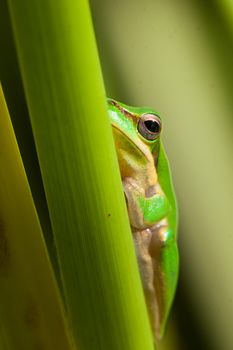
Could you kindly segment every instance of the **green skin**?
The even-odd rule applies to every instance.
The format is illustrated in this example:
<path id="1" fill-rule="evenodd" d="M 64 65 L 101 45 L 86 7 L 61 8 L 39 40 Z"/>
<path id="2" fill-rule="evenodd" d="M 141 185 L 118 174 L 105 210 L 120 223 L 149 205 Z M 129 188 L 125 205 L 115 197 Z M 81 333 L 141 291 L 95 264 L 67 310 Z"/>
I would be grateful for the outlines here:
<path id="1" fill-rule="evenodd" d="M 109 98 L 108 103 L 108 112 L 111 120 L 123 185 L 138 263 L 152 329 L 155 339 L 159 340 L 163 335 L 165 326 L 174 296 L 177 282 L 179 258 L 176 240 L 177 222 L 177 207 L 167 158 L 160 140 L 160 131 L 154 140 L 149 140 L 140 132 L 138 127 L 140 119 L 146 115 L 153 115 L 161 121 L 157 113 L 149 108 L 140 108 L 130 107 Z"/>

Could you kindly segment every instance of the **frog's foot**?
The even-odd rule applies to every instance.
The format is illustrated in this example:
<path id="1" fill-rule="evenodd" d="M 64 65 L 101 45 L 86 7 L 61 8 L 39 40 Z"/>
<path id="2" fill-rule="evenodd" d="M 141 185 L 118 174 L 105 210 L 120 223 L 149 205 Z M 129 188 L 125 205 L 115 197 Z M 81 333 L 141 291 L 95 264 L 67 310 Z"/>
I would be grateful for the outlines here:
<path id="1" fill-rule="evenodd" d="M 144 218 L 142 209 L 139 207 L 138 202 L 138 198 L 143 197 L 145 196 L 145 192 L 143 188 L 144 187 L 139 186 L 135 180 L 132 178 L 128 177 L 123 180 L 123 186 L 127 204 L 128 212 L 130 220 L 131 226 L 136 227 L 134 228 L 142 229 L 145 227 L 144 222 Z"/>

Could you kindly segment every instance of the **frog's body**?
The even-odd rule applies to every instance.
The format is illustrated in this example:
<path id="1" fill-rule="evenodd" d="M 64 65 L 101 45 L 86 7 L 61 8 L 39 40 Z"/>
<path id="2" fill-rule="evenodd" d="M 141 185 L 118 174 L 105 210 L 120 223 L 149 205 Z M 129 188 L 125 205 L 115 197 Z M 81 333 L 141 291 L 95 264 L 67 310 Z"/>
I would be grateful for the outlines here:
<path id="1" fill-rule="evenodd" d="M 156 112 L 148 108 L 138 108 L 130 107 L 116 101 L 108 99 L 108 111 L 111 120 L 123 185 L 127 203 L 129 217 L 146 301 L 152 328 L 157 340 L 162 337 L 165 325 L 174 295 L 177 282 L 178 270 L 178 254 L 176 241 L 177 219 L 176 201 L 171 180 L 168 162 L 160 141 L 161 121 Z"/>

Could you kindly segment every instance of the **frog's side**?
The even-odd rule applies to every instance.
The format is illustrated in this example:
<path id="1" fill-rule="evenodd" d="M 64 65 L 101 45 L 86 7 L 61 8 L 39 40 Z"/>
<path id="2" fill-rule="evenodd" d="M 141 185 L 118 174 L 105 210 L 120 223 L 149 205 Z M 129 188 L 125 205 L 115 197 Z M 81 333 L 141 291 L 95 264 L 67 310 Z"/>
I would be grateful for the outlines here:
<path id="1" fill-rule="evenodd" d="M 168 162 L 160 141 L 161 121 L 157 113 L 148 108 L 138 108 L 130 107 L 109 98 L 108 103 L 108 110 L 113 130 L 124 191 L 126 198 L 128 211 L 144 292 L 152 328 L 157 340 L 162 337 L 164 329 L 176 288 L 178 272 L 178 254 L 176 240 L 177 218 L 176 202 L 171 181 Z"/>

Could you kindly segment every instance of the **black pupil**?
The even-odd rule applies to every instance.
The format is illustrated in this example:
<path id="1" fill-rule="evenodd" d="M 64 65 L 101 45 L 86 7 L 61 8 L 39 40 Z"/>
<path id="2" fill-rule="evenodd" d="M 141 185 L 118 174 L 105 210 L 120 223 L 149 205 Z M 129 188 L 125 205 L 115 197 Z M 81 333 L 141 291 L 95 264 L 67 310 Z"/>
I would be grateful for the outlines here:
<path id="1" fill-rule="evenodd" d="M 160 131 L 160 127 L 159 123 L 154 120 L 146 120 L 144 123 L 148 130 L 153 133 L 156 133 Z"/>

